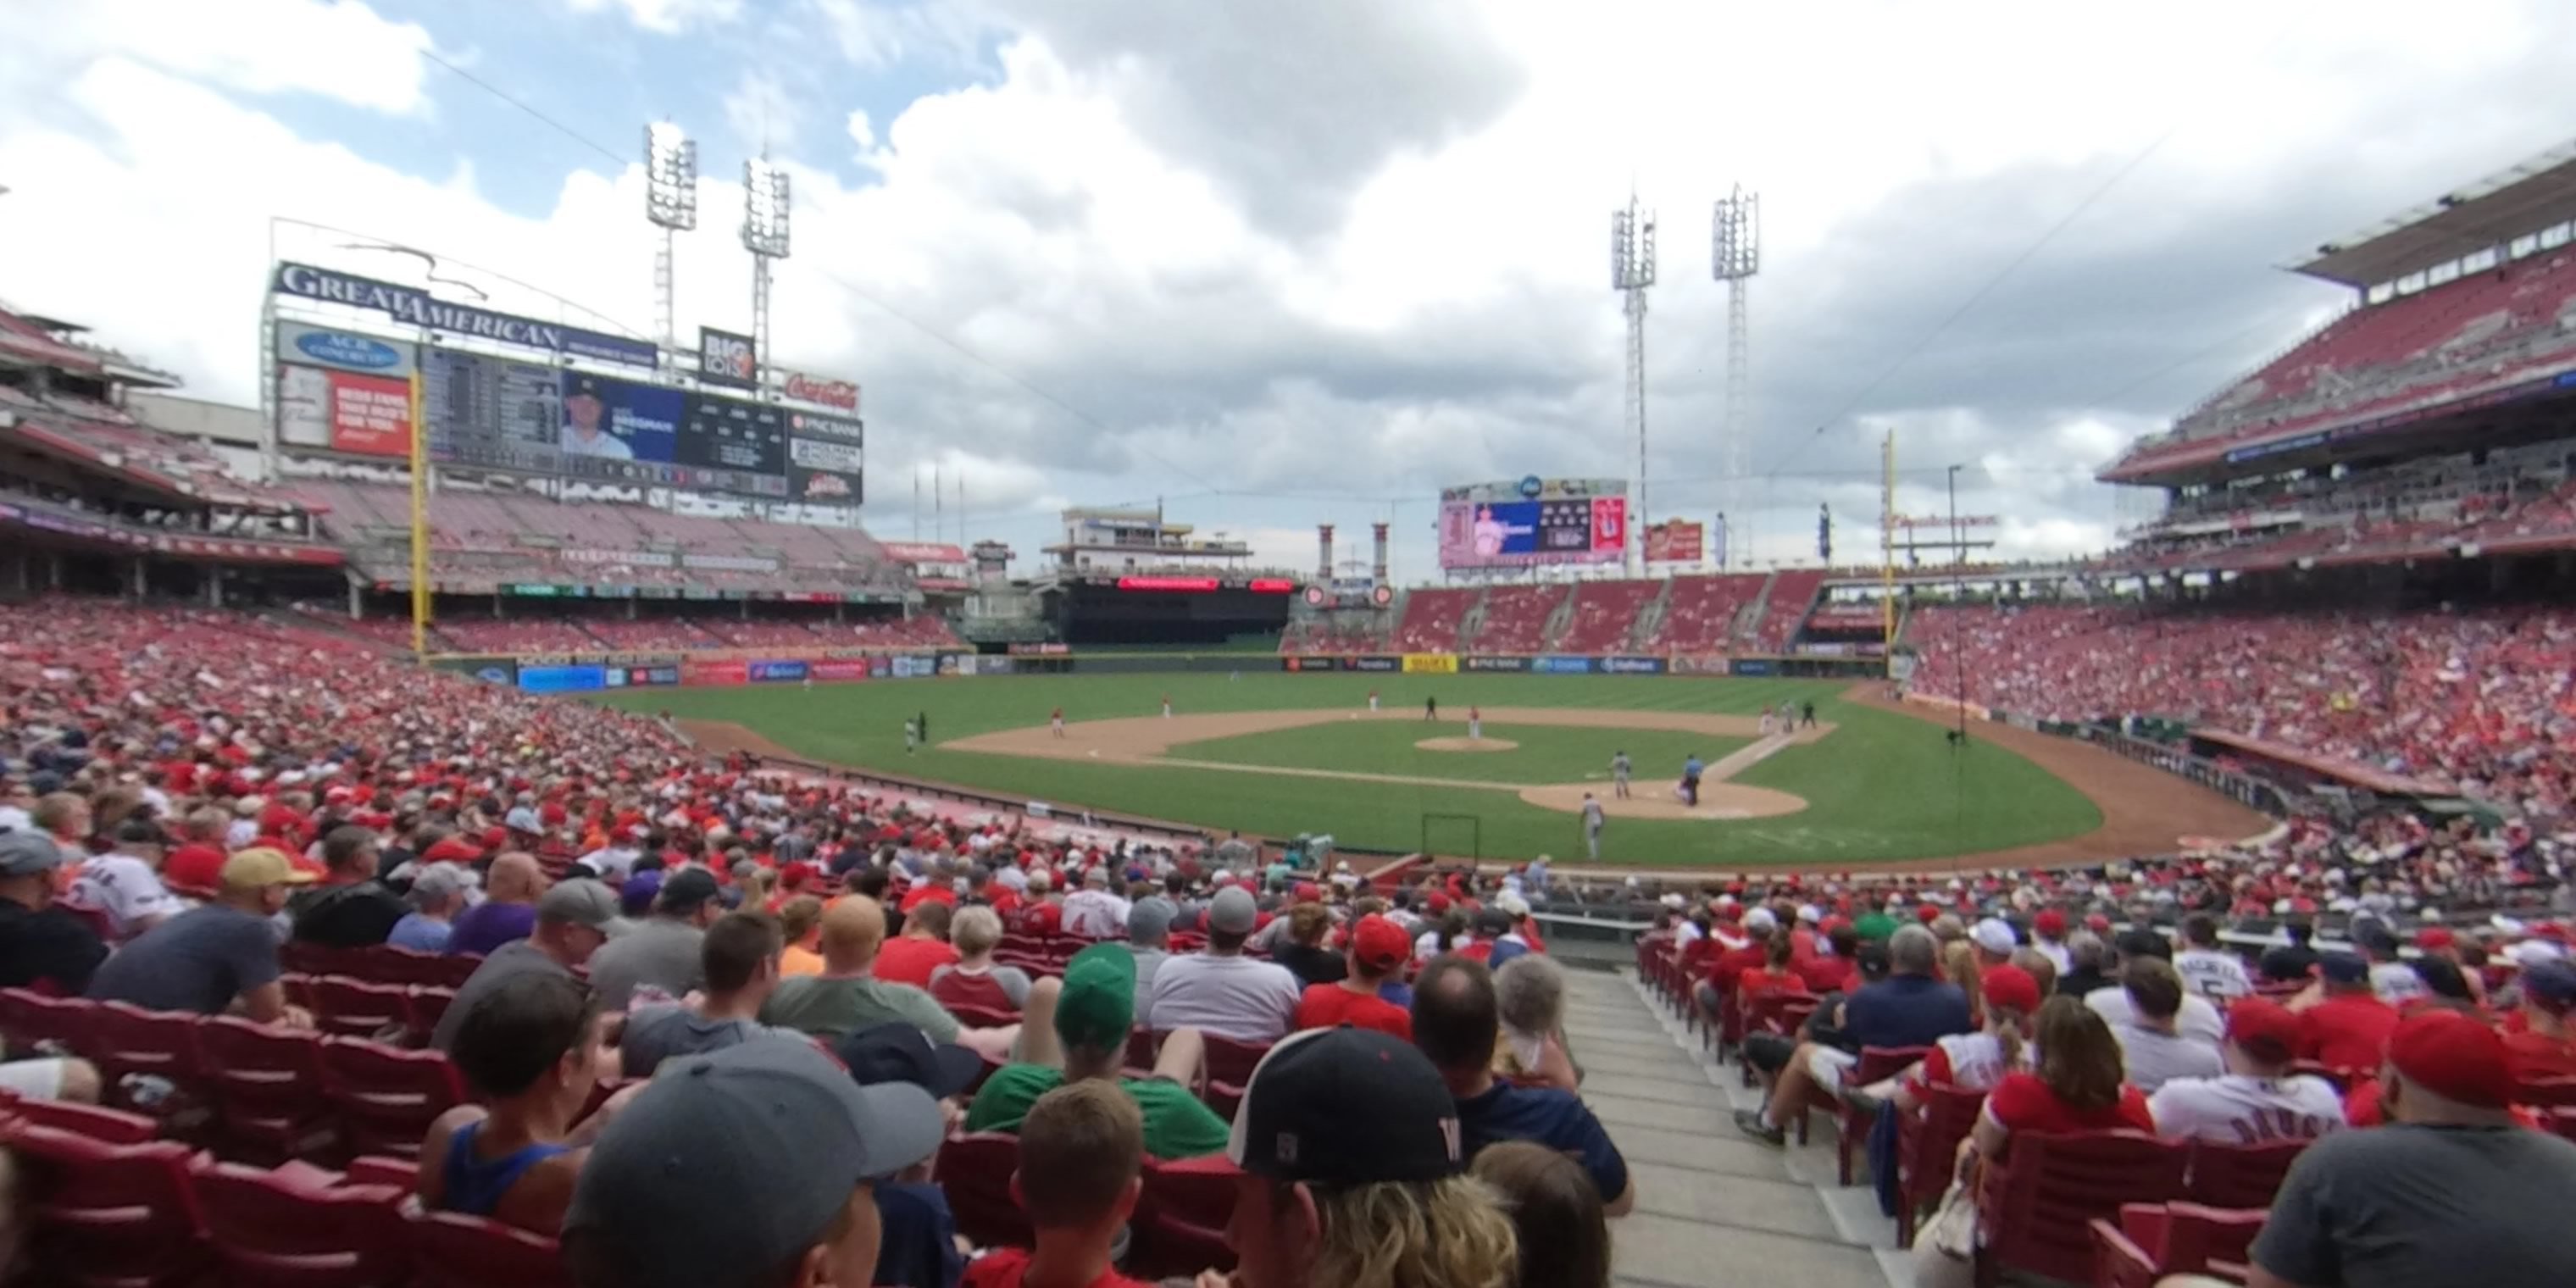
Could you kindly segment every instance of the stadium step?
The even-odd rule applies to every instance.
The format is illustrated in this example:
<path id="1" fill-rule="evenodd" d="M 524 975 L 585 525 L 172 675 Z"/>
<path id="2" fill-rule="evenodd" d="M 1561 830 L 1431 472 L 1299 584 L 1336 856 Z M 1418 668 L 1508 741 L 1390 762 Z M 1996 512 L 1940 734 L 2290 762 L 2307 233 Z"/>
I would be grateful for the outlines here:
<path id="1" fill-rule="evenodd" d="M 1832 1129 L 1820 1121 L 1808 1147 L 1777 1150 L 1745 1139 L 1731 1124 L 1732 1110 L 1753 1105 L 1752 1093 L 1737 1089 L 1738 1070 L 1710 1066 L 1697 1039 L 1653 1004 L 1629 971 L 1577 970 L 1568 971 L 1566 1038 L 1585 1076 L 1584 1098 L 1625 1156 L 1638 1197 L 1635 1212 L 1614 1224 L 1614 1279 L 1635 1288 L 1680 1288 L 1748 1274 L 1810 1288 L 1886 1288 L 1906 1281 L 1902 1256 L 1893 1251 L 1893 1224 L 1879 1216 L 1867 1186 L 1838 1189 Z"/>

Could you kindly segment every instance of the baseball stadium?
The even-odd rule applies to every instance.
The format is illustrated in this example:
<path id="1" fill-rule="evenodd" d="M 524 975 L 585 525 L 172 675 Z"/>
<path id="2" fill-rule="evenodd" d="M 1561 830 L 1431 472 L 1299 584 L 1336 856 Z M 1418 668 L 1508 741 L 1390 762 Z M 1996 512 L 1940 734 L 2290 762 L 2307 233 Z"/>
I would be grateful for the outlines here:
<path id="1" fill-rule="evenodd" d="M 2123 444 L 2085 480 L 2127 490 L 2129 522 L 2105 550 L 2030 560 L 1997 554 L 2002 516 L 1909 509 L 1912 443 L 1875 422 L 1840 427 L 1876 460 L 1876 513 L 1821 513 L 1811 555 L 1649 501 L 1644 348 L 1655 229 L 1634 199 L 1612 218 L 1629 416 L 1572 472 L 1447 480 L 1358 525 L 1319 504 L 1311 562 L 1234 534 L 1224 502 L 1049 497 L 1015 541 L 962 507 L 926 540 L 870 474 L 862 392 L 903 374 L 783 366 L 770 283 L 793 280 L 785 167 L 745 164 L 750 310 L 677 327 L 670 236 L 696 228 L 696 146 L 665 123 L 643 133 L 658 317 L 612 317 L 454 258 L 282 215 L 233 347 L 259 352 L 258 405 L 213 400 L 58 306 L 0 308 L 0 955 L 0 1064 L 1 1228 L 34 1227 L 41 1283 L 554 1283 L 732 1283 L 735 1266 L 643 1228 L 682 1164 L 749 1178 L 807 1149 L 869 1160 L 861 1185 L 929 1190 L 973 1286 L 1083 1216 L 1123 1273 L 1305 1288 L 1238 1264 L 1234 1179 L 1338 1186 L 1323 1164 L 1439 1137 L 1354 1127 L 1321 1089 L 1542 1096 L 1581 1139 L 1534 1134 L 1578 1174 L 1619 1284 L 1674 1288 L 1775 1255 L 1805 1283 L 2196 1280 L 2293 1285 L 2289 1194 L 2314 1195 L 2335 1128 L 2441 1121 L 2576 1139 L 2576 513 L 2576 144 L 2528 157 L 2317 248 L 2287 266 L 2345 301 L 2303 337 Z M 2255 1079 L 2332 1102 L 2283 1140 L 2184 1135 L 2149 1043 L 2191 1045 L 2194 1076 Z M 686 1101 L 640 1052 L 660 1006 L 732 1035 L 657 1057 L 800 1106 L 765 1159 L 700 1162 L 769 1108 Z M 1740 189 L 1715 210 L 1729 436 L 1760 441 L 1742 342 L 1760 208 Z M 2121 1084 L 2004 1154 L 2003 1110 L 2048 1078 L 2024 1044 L 2096 1041 Z M 1020 1160 L 1120 1155 L 1047 1139 L 1087 1112 L 1136 1138 L 1100 1212 Z M 1242 952 L 1287 994 L 1171 1001 L 1198 958 Z M 1936 1023 L 1928 1001 L 1869 1041 L 1861 998 L 1891 972 L 1974 1005 Z M 855 980 L 920 995 L 885 1028 L 834 1019 L 815 991 Z M 764 1266 L 847 1234 L 782 1180 L 747 1192 L 803 1223 Z M 1452 1117 L 1405 1192 L 1434 1205 L 1465 1166 Z M 816 1089 L 809 1043 L 784 1054 L 725 1026 L 799 1029 L 839 1057 Z M 484 1145 L 525 1139 L 530 1176 L 566 1167 L 549 1210 Z M 2377 991 L 2390 1015 L 2358 1046 L 2331 1027 Z M 2576 1194 L 2557 1154 L 2490 1169 Z M 625 946 L 687 929 L 673 979 Z M 252 925 L 173 968 L 166 939 Z M 1338 1284 L 1507 1288 L 1505 1273 Z M 914 1100 L 847 1098 L 881 1064 Z M 524 923 L 473 952 L 445 945 L 511 914 Z M 585 1063 L 621 1027 L 625 1077 Z M 1965 1237 L 1946 1271 L 1901 1268 Z"/>

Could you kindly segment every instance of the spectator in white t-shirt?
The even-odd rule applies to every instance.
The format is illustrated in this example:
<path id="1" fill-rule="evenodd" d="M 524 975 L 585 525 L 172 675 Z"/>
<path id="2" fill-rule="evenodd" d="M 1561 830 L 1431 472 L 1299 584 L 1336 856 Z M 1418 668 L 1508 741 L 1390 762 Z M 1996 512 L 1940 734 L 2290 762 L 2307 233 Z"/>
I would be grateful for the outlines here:
<path id="1" fill-rule="evenodd" d="M 2124 963 L 2122 988 L 2131 1006 L 2128 1021 L 2111 1026 L 2122 1051 L 2127 1082 L 2151 1094 L 2171 1079 L 2187 1077 L 2217 1077 L 2225 1071 L 2217 1046 L 2177 1032 L 2176 1019 L 2186 997 L 2180 977 L 2173 966 L 2159 959 L 2148 958 Z"/>
<path id="2" fill-rule="evenodd" d="M 166 850 L 166 839 L 158 823 L 138 815 L 119 825 L 114 850 L 83 861 L 66 897 L 66 903 L 102 913 L 109 925 L 107 939 L 113 944 L 126 942 L 188 907 L 166 889 L 158 876 Z"/>
<path id="3" fill-rule="evenodd" d="M 2181 926 L 2185 946 L 2175 957 L 2173 964 L 2191 994 L 2214 999 L 2231 999 L 2251 995 L 2254 985 L 2241 959 L 2221 946 L 2218 920 L 2209 914 L 2197 913 L 2185 918 Z"/>
<path id="4" fill-rule="evenodd" d="M 1125 937 L 1127 920 L 1132 908 L 1130 901 L 1108 891 L 1108 872 L 1104 865 L 1095 865 L 1086 870 L 1081 887 L 1067 894 L 1062 901 L 1062 928 L 1065 933 L 1090 940 L 1119 939 Z"/>
<path id="5" fill-rule="evenodd" d="M 2177 1033 L 2202 1042 L 2214 1051 L 2224 1039 L 2224 1025 L 2217 1007 L 2209 1000 L 2186 993 L 2174 1021 Z M 2119 957 L 2118 976 L 2124 980 L 2130 963 L 2152 960 L 2170 967 L 2171 948 L 2161 933 L 2144 927 L 2122 932 L 2116 942 Z M 2087 1007 L 2102 1017 L 2116 1031 L 2133 1018 L 2131 999 L 2123 987 L 2116 985 L 2088 991 L 2082 999 Z"/>
<path id="6" fill-rule="evenodd" d="M 2226 1072 L 2222 1076 L 2174 1078 L 2155 1091 L 2148 1102 L 2159 1136 L 2240 1145 L 2319 1137 L 2345 1125 L 2343 1104 L 2333 1085 L 2320 1077 L 2291 1074 L 2299 1033 L 2298 1017 L 2274 1002 L 2250 997 L 2232 1004 L 2227 1014 Z"/>
<path id="7" fill-rule="evenodd" d="M 1211 901 L 1206 915 L 1208 944 L 1203 952 L 1170 958 L 1157 971 L 1151 994 L 1150 1012 L 1156 1029 L 1194 1028 L 1240 1042 L 1258 1044 L 1275 1042 L 1292 1028 L 1303 991 L 1295 976 L 1284 967 L 1242 956 L 1242 948 L 1258 917 L 1252 895 L 1238 886 L 1228 886 Z"/>

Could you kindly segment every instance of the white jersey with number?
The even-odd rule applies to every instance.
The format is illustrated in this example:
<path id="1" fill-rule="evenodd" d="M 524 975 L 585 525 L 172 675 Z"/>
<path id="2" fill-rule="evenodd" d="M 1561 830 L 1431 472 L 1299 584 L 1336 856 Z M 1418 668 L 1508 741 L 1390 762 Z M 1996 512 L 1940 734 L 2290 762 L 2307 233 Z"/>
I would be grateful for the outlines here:
<path id="1" fill-rule="evenodd" d="M 2232 954 L 2219 950 L 2192 948 L 2177 953 L 2172 964 L 2190 991 L 2205 997 L 2230 999 L 2250 995 L 2253 991 L 2252 982 L 2241 961 Z"/>
<path id="2" fill-rule="evenodd" d="M 2275 1080 L 2232 1074 L 2214 1078 L 2180 1078 L 2167 1082 L 2150 1097 L 2149 1104 L 2158 1135 L 2168 1139 L 2187 1139 L 2229 1144 L 2256 1144 L 2279 1140 L 2313 1139 L 2345 1126 L 2343 1103 L 2331 1084 L 2320 1078 L 2302 1075 Z"/>

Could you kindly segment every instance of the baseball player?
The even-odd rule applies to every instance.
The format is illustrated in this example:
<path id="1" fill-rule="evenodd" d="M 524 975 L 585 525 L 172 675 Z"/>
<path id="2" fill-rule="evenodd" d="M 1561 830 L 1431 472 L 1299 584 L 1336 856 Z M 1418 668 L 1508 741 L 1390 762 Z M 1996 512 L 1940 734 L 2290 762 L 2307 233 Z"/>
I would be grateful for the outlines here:
<path id="1" fill-rule="evenodd" d="M 1615 751 L 1610 765 L 1615 798 L 1626 799 L 1630 797 L 1631 762 L 1624 750 Z"/>
<path id="2" fill-rule="evenodd" d="M 907 756 L 915 754 L 919 738 L 918 724 L 913 719 L 907 719 L 904 723 L 904 734 Z"/>
<path id="3" fill-rule="evenodd" d="M 1051 716 L 1051 728 L 1053 737 L 1061 739 L 1065 737 L 1065 723 L 1063 709 L 1059 706 L 1053 709 Z"/>
<path id="4" fill-rule="evenodd" d="M 1173 711 L 1171 701 L 1167 693 L 1161 696 L 1161 712 L 1162 718 L 1168 719 L 1172 718 Z"/>
<path id="5" fill-rule="evenodd" d="M 1582 820 L 1589 858 L 1597 862 L 1601 856 L 1601 837 L 1606 821 L 1603 805 L 1590 793 L 1585 792 L 1582 801 Z"/>
<path id="6" fill-rule="evenodd" d="M 1369 692 L 1367 698 L 1369 712 L 1373 714 L 1380 713 L 1380 696 L 1379 691 L 1373 688 Z"/>
<path id="7" fill-rule="evenodd" d="M 1472 740 L 1481 740 L 1481 714 L 1479 708 L 1471 706 L 1468 721 L 1468 737 Z"/>

